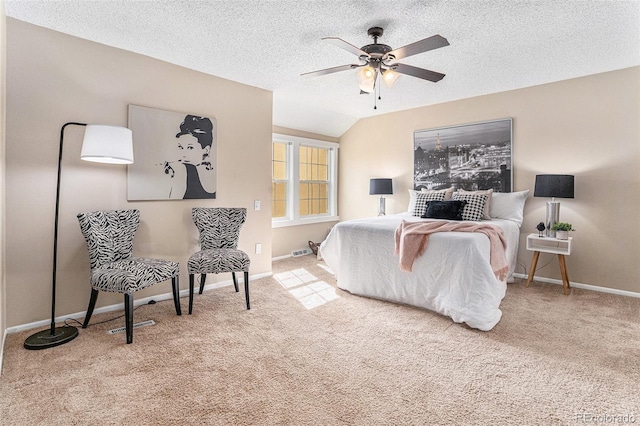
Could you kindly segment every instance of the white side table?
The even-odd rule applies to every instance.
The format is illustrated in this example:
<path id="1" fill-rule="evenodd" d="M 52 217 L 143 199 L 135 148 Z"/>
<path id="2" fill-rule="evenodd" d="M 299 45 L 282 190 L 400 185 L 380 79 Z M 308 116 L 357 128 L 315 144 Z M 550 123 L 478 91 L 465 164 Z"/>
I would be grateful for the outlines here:
<path id="1" fill-rule="evenodd" d="M 526 245 L 526 249 L 534 252 L 529 274 L 526 285 L 528 287 L 534 276 L 540 252 L 557 254 L 563 283 L 563 294 L 568 295 L 571 289 L 569 280 L 564 256 L 567 256 L 571 254 L 572 241 L 573 237 L 569 237 L 566 241 L 551 237 L 541 237 L 534 233 L 527 235 Z"/>

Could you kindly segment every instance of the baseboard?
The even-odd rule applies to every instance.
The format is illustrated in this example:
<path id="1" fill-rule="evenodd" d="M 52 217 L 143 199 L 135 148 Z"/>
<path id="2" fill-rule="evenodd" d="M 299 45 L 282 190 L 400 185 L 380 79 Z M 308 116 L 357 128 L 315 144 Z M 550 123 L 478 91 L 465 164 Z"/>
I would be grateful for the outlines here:
<path id="1" fill-rule="evenodd" d="M 273 261 L 277 261 L 294 257 L 290 254 L 281 256 L 275 257 L 274 257 L 271 259 L 273 263 Z"/>
<path id="2" fill-rule="evenodd" d="M 5 336 L 10 334 L 41 327 L 50 326 L 50 319 L 39 321 L 7 328 L 5 331 Z M 134 307 L 146 304 L 153 300 L 158 301 L 173 300 L 173 296 L 171 292 L 147 297 L 138 299 L 134 299 Z M 76 313 L 60 316 L 55 318 L 56 324 L 62 323 L 68 319 L 82 320 L 86 315 L 86 311 L 82 311 Z M 124 310 L 122 302 L 117 304 L 102 307 L 94 309 L 94 314 Z M 230 280 L 205 285 L 204 291 L 211 290 L 232 285 L 234 281 Z M 272 276 L 272 272 L 268 272 L 249 276 L 251 281 Z M 188 297 L 189 289 L 184 289 L 179 292 L 180 297 Z M 4 348 L 4 338 L 2 347 Z M 240 279 L 240 285 L 243 279 Z M 196 289 L 197 292 L 197 284 Z"/>
<path id="3" fill-rule="evenodd" d="M 287 259 L 294 257 L 292 254 L 288 254 L 282 256 L 274 257 L 271 259 L 273 263 L 273 261 L 277 261 Z M 318 256 L 311 253 L 307 253 L 309 254 L 305 254 L 304 256 Z"/>
<path id="4" fill-rule="evenodd" d="M 0 376 L 3 370 L 3 357 L 5 345 L 6 338 L 7 334 L 8 334 L 6 329 L 5 328 L 2 338 L 2 340 L 0 348 Z"/>
<path id="5" fill-rule="evenodd" d="M 571 281 L 570 283 L 571 287 L 579 288 L 594 291 L 613 294 L 631 297 L 640 298 L 640 293 L 616 289 L 585 284 L 575 282 Z M 534 276 L 533 281 L 543 282 L 547 283 L 556 284 L 561 286 L 563 285 L 562 280 Z M 528 275 L 518 273 L 514 273 L 513 276 L 517 278 L 528 279 Z"/>

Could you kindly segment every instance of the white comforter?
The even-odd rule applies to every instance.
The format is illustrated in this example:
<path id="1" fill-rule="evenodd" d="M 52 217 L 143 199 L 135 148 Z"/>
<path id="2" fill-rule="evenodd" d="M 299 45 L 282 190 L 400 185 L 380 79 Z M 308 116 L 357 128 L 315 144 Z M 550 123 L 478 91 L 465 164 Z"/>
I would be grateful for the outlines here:
<path id="1" fill-rule="evenodd" d="M 398 257 L 394 255 L 394 233 L 401 220 L 414 221 L 423 220 L 406 213 L 342 222 L 335 225 L 320 248 L 322 258 L 336 275 L 338 286 L 354 294 L 411 305 L 431 310 L 447 316 L 460 323 L 485 331 L 491 330 L 500 320 L 502 313 L 499 306 L 506 292 L 506 282 L 498 280 L 492 270 L 489 260 L 489 239 L 484 234 L 464 232 L 441 232 L 430 235 L 425 253 L 414 261 L 413 272 L 402 271 L 398 266 Z M 511 220 L 495 219 L 483 222 L 497 225 L 503 229 L 507 242 L 506 256 L 510 266 L 507 281 L 511 281 L 515 269 L 520 227 Z"/>

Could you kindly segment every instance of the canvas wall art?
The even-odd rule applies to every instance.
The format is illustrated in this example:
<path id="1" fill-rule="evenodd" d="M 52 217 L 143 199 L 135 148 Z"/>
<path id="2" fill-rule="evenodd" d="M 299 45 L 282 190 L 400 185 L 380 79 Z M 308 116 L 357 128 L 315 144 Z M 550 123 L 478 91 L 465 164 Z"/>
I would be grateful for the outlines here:
<path id="1" fill-rule="evenodd" d="M 451 187 L 471 191 L 475 190 L 492 189 L 497 192 L 512 192 L 512 118 L 499 120 L 424 130 L 414 132 L 414 189 L 441 189 Z"/>
<path id="2" fill-rule="evenodd" d="M 129 105 L 129 127 L 133 133 L 134 163 L 128 166 L 128 200 L 215 199 L 217 183 L 216 178 L 216 159 L 217 155 L 216 122 L 214 118 L 188 113 L 173 112 L 134 105 Z"/>

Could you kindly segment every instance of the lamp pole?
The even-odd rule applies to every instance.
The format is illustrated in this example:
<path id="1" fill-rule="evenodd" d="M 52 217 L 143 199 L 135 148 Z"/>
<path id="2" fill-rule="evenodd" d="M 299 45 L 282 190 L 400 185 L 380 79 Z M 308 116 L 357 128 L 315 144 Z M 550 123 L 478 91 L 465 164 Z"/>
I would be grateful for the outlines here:
<path id="1" fill-rule="evenodd" d="M 57 249 L 60 195 L 61 177 L 61 169 L 63 150 L 64 131 L 68 125 L 87 126 L 87 123 L 69 122 L 61 126 L 57 176 L 57 182 L 55 212 L 54 229 L 53 256 L 52 291 L 51 318 L 50 329 L 41 331 L 33 334 L 26 339 L 24 343 L 24 348 L 33 350 L 49 348 L 69 342 L 78 336 L 78 331 L 76 327 L 66 325 L 62 327 L 55 327 L 55 310 L 56 288 L 57 262 Z"/>

